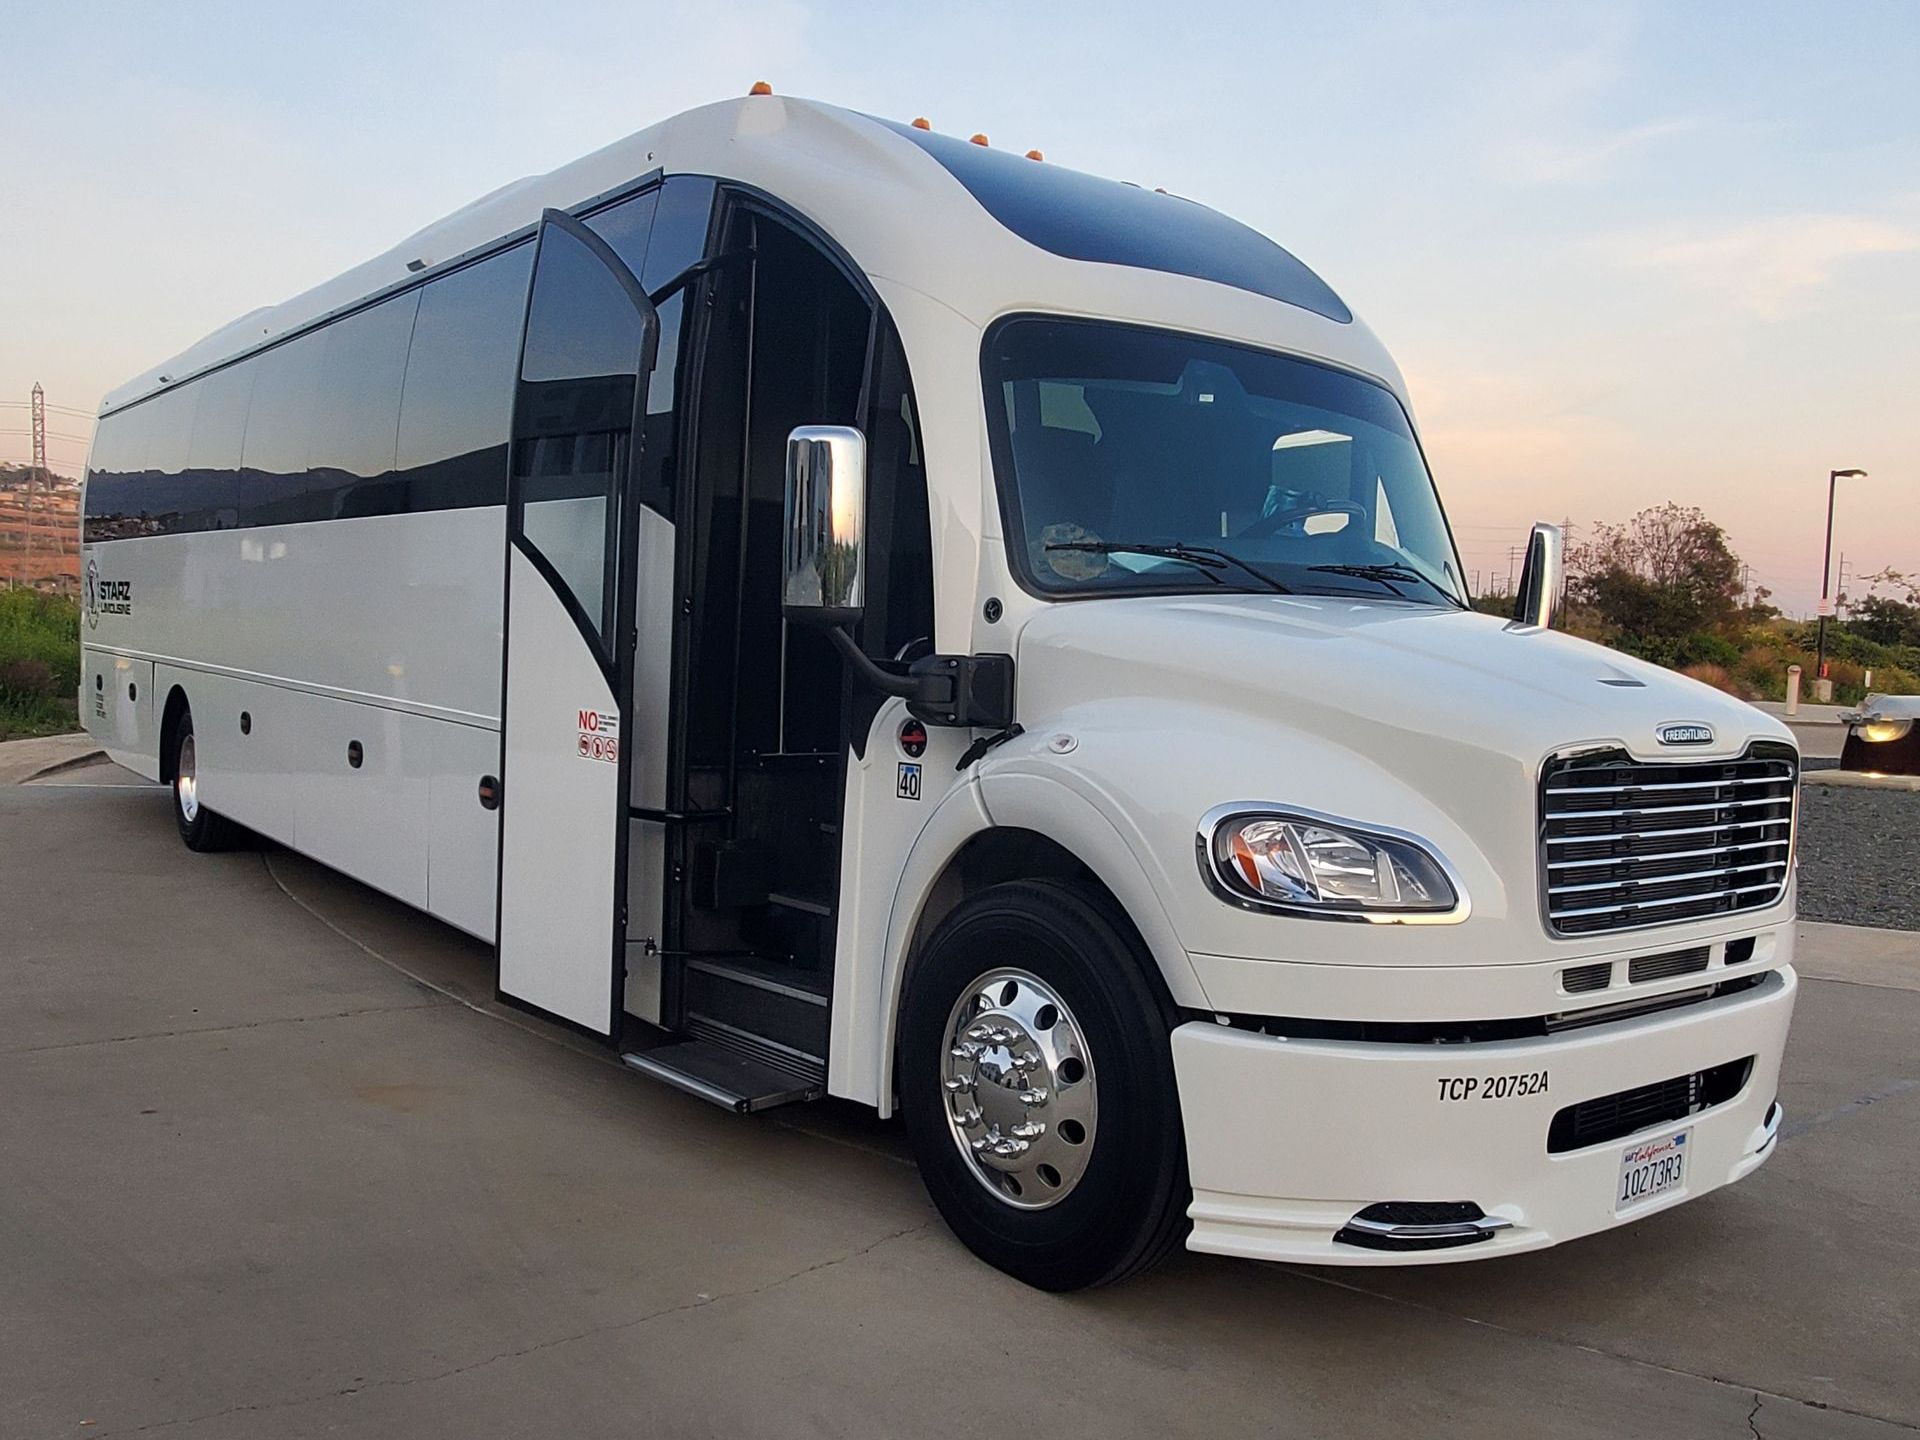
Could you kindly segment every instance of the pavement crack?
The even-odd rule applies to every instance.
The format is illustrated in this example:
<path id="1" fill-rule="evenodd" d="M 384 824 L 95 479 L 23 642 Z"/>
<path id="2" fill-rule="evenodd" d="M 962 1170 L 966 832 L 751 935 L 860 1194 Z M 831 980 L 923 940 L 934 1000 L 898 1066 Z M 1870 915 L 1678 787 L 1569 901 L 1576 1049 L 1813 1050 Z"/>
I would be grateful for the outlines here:
<path id="1" fill-rule="evenodd" d="M 439 1006 L 445 1002 L 435 998 L 412 1003 L 361 1007 L 309 1015 L 273 1017 L 260 1020 L 201 1026 L 188 1026 L 171 1029 L 83 1039 L 8 1049 L 0 1054 L 9 1057 L 173 1038 L 219 1034 L 350 1018 L 373 1014 L 396 1013 Z"/>
<path id="2" fill-rule="evenodd" d="M 1762 1396 L 1756 1391 L 1753 1397 L 1753 1406 L 1747 1417 L 1747 1424 L 1750 1431 L 1755 1440 L 1764 1440 L 1757 1424 L 1757 1417 L 1763 1405 Z"/>
<path id="3" fill-rule="evenodd" d="M 143 1424 L 124 1430 L 98 1431 L 102 1440 L 113 1435 L 148 1435 L 183 1426 L 195 1426 L 236 1415 L 259 1415 L 386 1389 L 402 1389 L 459 1377 L 493 1366 L 598 1337 L 632 1331 L 655 1322 L 732 1301 L 763 1296 L 798 1281 L 864 1257 L 895 1241 L 926 1231 L 937 1222 L 930 1219 L 889 1232 L 868 1243 L 753 1286 L 711 1294 L 701 1293 L 691 1300 L 668 1305 L 629 1318 L 595 1326 L 493 1354 L 427 1374 L 361 1380 L 306 1395 L 234 1405 L 206 1413 Z"/>

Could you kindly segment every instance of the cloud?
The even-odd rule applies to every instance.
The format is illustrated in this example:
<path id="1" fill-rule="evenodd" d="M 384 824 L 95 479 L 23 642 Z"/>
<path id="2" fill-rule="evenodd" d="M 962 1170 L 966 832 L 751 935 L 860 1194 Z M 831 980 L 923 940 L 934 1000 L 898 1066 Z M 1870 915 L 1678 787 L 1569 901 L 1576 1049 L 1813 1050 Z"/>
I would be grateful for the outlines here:
<path id="1" fill-rule="evenodd" d="M 1555 184 L 1592 181 L 1612 175 L 1623 160 L 1638 151 L 1675 137 L 1694 134 L 1711 127 L 1708 121 L 1695 116 L 1674 116 L 1646 122 L 1579 140 L 1555 140 L 1542 137 L 1519 140 L 1504 147 L 1495 158 L 1505 178 L 1531 184 Z"/>
<path id="2" fill-rule="evenodd" d="M 1811 293 L 1828 288 L 1847 263 L 1869 257 L 1920 252 L 1920 228 L 1867 215 L 1817 213 L 1771 217 L 1727 226 L 1665 226 L 1613 235 L 1594 242 L 1600 256 L 1617 269 L 1658 273 L 1689 289 L 1728 300 L 1742 309 L 1765 318 L 1777 318 L 1790 312 Z"/>

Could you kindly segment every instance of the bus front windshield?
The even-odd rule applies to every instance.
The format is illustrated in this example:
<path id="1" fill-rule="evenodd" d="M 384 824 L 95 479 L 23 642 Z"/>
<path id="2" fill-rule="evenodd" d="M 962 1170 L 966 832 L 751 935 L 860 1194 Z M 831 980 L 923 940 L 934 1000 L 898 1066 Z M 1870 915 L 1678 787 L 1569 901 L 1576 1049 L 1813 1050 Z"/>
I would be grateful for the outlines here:
<path id="1" fill-rule="evenodd" d="M 1014 562 L 1031 588 L 1052 596 L 1233 590 L 1353 596 L 1431 605 L 1464 606 L 1454 548 L 1429 475 L 1402 407 L 1386 388 L 1327 366 L 1198 337 L 1104 322 L 1023 317 L 1002 323 L 989 336 L 983 369 L 994 452 Z"/>

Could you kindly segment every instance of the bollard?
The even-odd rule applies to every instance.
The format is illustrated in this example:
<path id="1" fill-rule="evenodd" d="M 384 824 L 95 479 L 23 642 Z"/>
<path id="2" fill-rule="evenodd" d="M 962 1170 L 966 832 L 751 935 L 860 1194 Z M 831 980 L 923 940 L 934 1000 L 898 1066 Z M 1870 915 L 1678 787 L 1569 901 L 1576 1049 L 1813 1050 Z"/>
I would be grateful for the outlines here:
<path id="1" fill-rule="evenodd" d="M 1790 716 L 1797 715 L 1799 710 L 1802 672 L 1802 667 L 1798 665 L 1790 665 L 1787 670 L 1786 714 Z"/>
<path id="2" fill-rule="evenodd" d="M 1822 677 L 1815 680 L 1814 691 L 1816 702 L 1824 705 L 1832 703 L 1833 693 L 1833 681 L 1829 678 Z"/>

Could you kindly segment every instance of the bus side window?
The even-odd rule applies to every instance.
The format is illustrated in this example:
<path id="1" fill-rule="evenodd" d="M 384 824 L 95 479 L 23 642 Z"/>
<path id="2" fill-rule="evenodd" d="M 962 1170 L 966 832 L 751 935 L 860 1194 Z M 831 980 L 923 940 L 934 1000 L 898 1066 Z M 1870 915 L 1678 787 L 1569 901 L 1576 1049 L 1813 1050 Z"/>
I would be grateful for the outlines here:
<path id="1" fill-rule="evenodd" d="M 405 513 L 405 486 L 394 479 L 401 390 L 420 293 L 415 289 L 328 325 L 316 399 L 316 414 L 305 497 L 298 518 L 312 520 Z"/>
<path id="2" fill-rule="evenodd" d="M 422 293 L 407 364 L 397 448 L 396 470 L 406 489 L 406 509 L 415 512 L 505 504 L 508 467 L 508 446 L 519 347 L 533 257 L 533 244 L 524 243 L 429 283 Z"/>
<path id="3" fill-rule="evenodd" d="M 147 446 L 140 478 L 141 508 L 159 534 L 199 528 L 194 484 L 187 471 L 189 447 L 196 411 L 204 386 L 194 383 L 177 387 L 146 402 L 141 408 L 150 414 Z"/>
<path id="4" fill-rule="evenodd" d="M 678 402 L 683 380 L 685 317 L 690 290 L 683 288 L 659 302 L 660 333 L 657 362 L 648 384 L 643 451 L 636 476 L 636 492 L 641 502 L 664 516 L 673 516 Z M 707 254 L 716 189 L 712 181 L 695 177 L 672 177 L 663 185 L 640 278 L 650 292 L 657 291 Z"/>
<path id="5" fill-rule="evenodd" d="M 224 368 L 194 383 L 203 392 L 194 420 L 188 463 L 204 527 L 229 530 L 239 525 L 239 472 L 242 444 L 256 367 L 252 361 L 246 361 Z"/>
<path id="6" fill-rule="evenodd" d="M 317 410 L 320 367 L 324 356 L 325 330 L 308 333 L 267 351 L 251 363 L 258 366 L 244 440 L 239 502 L 244 525 L 264 526 L 299 517 L 306 484 L 307 459 Z"/>
<path id="7" fill-rule="evenodd" d="M 153 410 L 150 404 L 121 410 L 99 421 L 89 457 L 89 468 L 85 497 L 84 540 L 92 543 L 145 533 L 141 516 L 144 500 L 143 467 Z"/>
<path id="8" fill-rule="evenodd" d="M 919 441 L 915 403 L 903 348 L 890 318 L 882 314 L 878 328 L 878 348 L 873 364 L 874 390 L 867 423 L 869 431 L 868 545 L 869 603 L 863 639 L 870 654 L 893 656 L 912 643 L 931 639 L 933 631 L 932 560 L 926 474 Z"/>

